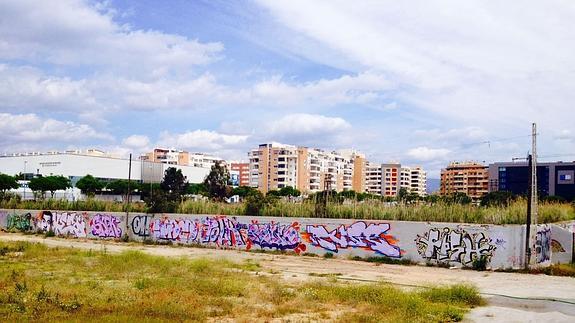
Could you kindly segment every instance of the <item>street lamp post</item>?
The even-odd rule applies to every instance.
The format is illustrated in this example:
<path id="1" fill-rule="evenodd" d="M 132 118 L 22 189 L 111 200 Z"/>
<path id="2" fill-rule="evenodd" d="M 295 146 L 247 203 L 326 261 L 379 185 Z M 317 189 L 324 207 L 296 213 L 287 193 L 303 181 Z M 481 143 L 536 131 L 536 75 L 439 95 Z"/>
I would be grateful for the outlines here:
<path id="1" fill-rule="evenodd" d="M 25 182 L 26 178 L 26 170 L 27 162 L 25 159 L 24 164 L 24 170 L 23 179 Z M 23 200 L 26 200 L 26 186 L 24 183 L 23 188 Z"/>
<path id="2" fill-rule="evenodd" d="M 149 166 L 151 170 L 150 183 L 150 199 L 154 198 L 153 197 L 153 185 L 152 187 L 154 172 L 153 164 L 149 164 L 151 165 Z"/>

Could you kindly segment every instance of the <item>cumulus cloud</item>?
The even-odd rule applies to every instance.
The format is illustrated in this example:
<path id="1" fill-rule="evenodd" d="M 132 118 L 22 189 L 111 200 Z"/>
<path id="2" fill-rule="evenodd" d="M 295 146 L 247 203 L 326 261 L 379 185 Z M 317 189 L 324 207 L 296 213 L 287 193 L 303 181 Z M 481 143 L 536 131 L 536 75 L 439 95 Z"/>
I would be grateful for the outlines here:
<path id="1" fill-rule="evenodd" d="M 114 139 L 110 134 L 96 130 L 89 125 L 57 120 L 48 118 L 44 119 L 34 114 L 16 114 L 0 113 L 0 128 L 2 131 L 0 134 L 0 147 L 4 147 L 5 150 L 9 150 L 5 147 L 13 148 L 23 143 L 32 146 L 41 147 L 41 143 L 57 146 L 58 144 L 74 142 L 84 142 L 92 140 L 100 140 L 109 141 Z"/>
<path id="2" fill-rule="evenodd" d="M 0 108 L 8 108 L 12 111 L 25 112 L 47 109 L 63 111 L 78 110 L 96 110 L 104 108 L 93 95 L 91 91 L 84 80 L 73 80 L 67 77 L 61 77 L 47 76 L 37 69 L 29 67 L 14 67 L 4 64 L 0 64 Z"/>
<path id="3" fill-rule="evenodd" d="M 202 150 L 209 150 L 211 151 L 234 147 L 245 143 L 249 136 L 245 135 L 234 135 L 222 134 L 214 131 L 204 130 L 196 130 L 178 134 L 174 134 L 167 132 L 161 132 L 158 144 L 165 147 L 174 147 L 191 150 L 197 149 Z"/>
<path id="4" fill-rule="evenodd" d="M 83 0 L 68 0 L 53 2 L 41 2 L 29 0 L 9 0 L 0 2 L 0 59 L 21 59 L 63 65 L 94 65 L 118 70 L 140 73 L 144 71 L 160 75 L 174 68 L 179 68 L 208 63 L 214 60 L 223 49 L 222 43 L 204 43 L 178 35 L 169 34 L 154 30 L 138 30 L 126 25 L 120 25 L 114 21 L 114 10 L 108 10 L 106 5 L 92 6 Z"/>
<path id="5" fill-rule="evenodd" d="M 299 113 L 295 114 L 289 114 L 275 121 L 270 122 L 267 128 L 269 135 L 287 135 L 291 134 L 302 135 L 320 135 L 339 132 L 349 129 L 351 126 L 348 122 L 341 118 L 337 117 L 329 117 L 321 115 Z"/>
<path id="6" fill-rule="evenodd" d="M 430 161 L 438 159 L 445 159 L 450 152 L 450 150 L 442 148 L 435 149 L 421 146 L 423 147 L 418 147 L 408 150 L 407 155 L 415 160 L 420 161 Z"/>
<path id="7" fill-rule="evenodd" d="M 133 148 L 143 148 L 149 145 L 150 141 L 148 137 L 144 135 L 131 135 L 122 141 L 123 145 Z"/>

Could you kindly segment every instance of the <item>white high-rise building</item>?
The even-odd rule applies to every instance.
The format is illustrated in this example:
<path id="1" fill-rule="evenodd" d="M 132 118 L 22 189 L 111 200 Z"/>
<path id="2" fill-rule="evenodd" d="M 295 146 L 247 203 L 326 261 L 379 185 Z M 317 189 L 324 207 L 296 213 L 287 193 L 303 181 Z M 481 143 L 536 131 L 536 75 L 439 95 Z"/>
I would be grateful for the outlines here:
<path id="1" fill-rule="evenodd" d="M 426 176 L 426 172 L 422 168 L 418 166 L 418 167 L 401 167 L 400 188 L 406 188 L 409 192 L 418 194 L 418 195 L 423 197 L 427 195 L 427 191 L 426 189 L 427 185 Z"/>

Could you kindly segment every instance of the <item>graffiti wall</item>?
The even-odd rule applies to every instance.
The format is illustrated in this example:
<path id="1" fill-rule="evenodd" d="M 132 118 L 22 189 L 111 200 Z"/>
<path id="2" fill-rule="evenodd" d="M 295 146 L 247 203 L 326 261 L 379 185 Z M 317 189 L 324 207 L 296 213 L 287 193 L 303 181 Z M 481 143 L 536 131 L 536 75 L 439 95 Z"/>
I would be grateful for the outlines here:
<path id="1" fill-rule="evenodd" d="M 551 231 L 551 263 L 569 263 L 573 261 L 574 249 L 573 251 L 574 237 L 575 233 L 570 230 L 564 226 L 553 224 L 550 225 Z"/>
<path id="2" fill-rule="evenodd" d="M 469 224 L 323 219 L 171 214 L 163 215 L 113 213 L 97 212 L 0 210 L 0 229 L 14 231 L 54 232 L 55 235 L 79 238 L 104 239 L 119 239 L 128 238 L 135 241 L 149 241 L 245 250 L 275 250 L 322 255 L 329 253 L 341 258 L 360 257 L 386 257 L 422 263 L 445 264 L 452 266 L 472 266 L 475 260 L 484 259 L 490 268 L 519 268 L 523 265 L 525 227 L 520 225 L 473 225 Z M 567 261 L 573 248 L 573 240 L 569 233 L 556 233 L 555 226 L 543 225 L 538 227 L 537 262 L 544 265 L 554 261 L 553 254 L 557 253 L 559 261 Z"/>

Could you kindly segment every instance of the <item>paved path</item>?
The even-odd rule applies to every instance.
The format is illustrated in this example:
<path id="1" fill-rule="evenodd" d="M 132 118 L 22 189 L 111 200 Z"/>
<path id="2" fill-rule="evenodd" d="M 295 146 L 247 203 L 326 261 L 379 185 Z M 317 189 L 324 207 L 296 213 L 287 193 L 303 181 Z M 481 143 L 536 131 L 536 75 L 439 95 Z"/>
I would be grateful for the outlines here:
<path id="1" fill-rule="evenodd" d="M 460 283 L 469 283 L 477 286 L 488 302 L 488 306 L 475 309 L 465 318 L 470 321 L 532 322 L 575 322 L 575 278 L 513 273 L 484 272 L 421 266 L 408 266 L 377 264 L 358 261 L 260 253 L 216 249 L 145 245 L 134 243 L 118 243 L 106 241 L 53 238 L 45 238 L 40 236 L 0 233 L 0 240 L 40 242 L 52 247 L 71 247 L 84 249 L 103 250 L 114 253 L 129 250 L 139 250 L 149 254 L 173 257 L 196 257 L 223 258 L 239 262 L 250 260 L 260 263 L 263 272 L 280 275 L 288 280 L 307 280 L 321 274 L 337 274 L 339 279 L 353 281 L 385 281 L 407 288 L 411 287 Z"/>

